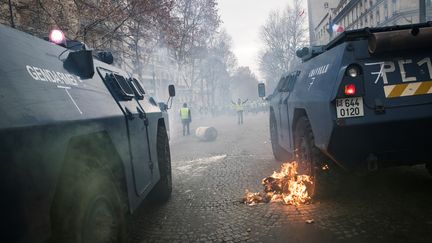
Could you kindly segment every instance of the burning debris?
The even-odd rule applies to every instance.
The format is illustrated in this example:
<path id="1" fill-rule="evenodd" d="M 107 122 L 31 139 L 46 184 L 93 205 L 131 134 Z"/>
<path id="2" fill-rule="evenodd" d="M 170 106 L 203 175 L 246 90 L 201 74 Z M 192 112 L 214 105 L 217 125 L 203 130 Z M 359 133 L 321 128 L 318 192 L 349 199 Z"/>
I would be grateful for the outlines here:
<path id="1" fill-rule="evenodd" d="M 325 163 L 322 167 L 323 172 L 324 171 L 329 170 L 329 166 L 326 164 Z"/>
<path id="2" fill-rule="evenodd" d="M 275 172 L 269 177 L 263 179 L 262 184 L 264 187 L 264 192 L 253 193 L 248 191 L 247 190 L 243 198 L 244 203 L 251 206 L 261 203 L 276 202 L 281 202 L 287 205 L 297 205 L 307 203 L 311 200 L 310 193 L 313 183 L 311 177 L 307 175 L 299 175 L 297 171 L 298 166 L 297 162 L 286 163 L 282 164 L 280 172 Z"/>
<path id="3" fill-rule="evenodd" d="M 315 222 L 314 221 L 313 219 L 309 219 L 305 221 L 307 224 L 311 224 Z"/>
<path id="4" fill-rule="evenodd" d="M 245 194 L 243 198 L 243 202 L 251 206 L 255 205 L 259 203 L 266 203 L 270 202 L 271 198 L 267 193 L 263 192 L 253 193 L 246 190 Z"/>

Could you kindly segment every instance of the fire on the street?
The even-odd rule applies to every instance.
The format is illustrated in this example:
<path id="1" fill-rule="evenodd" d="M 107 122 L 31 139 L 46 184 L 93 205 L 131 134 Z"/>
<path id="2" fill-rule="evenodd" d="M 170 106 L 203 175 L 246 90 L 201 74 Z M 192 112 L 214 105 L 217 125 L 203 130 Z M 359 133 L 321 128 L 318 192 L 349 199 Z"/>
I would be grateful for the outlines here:
<path id="1" fill-rule="evenodd" d="M 289 162 L 282 164 L 280 172 L 275 172 L 270 176 L 262 180 L 262 184 L 264 187 L 264 191 L 255 193 L 247 191 L 246 192 L 243 198 L 244 203 L 251 206 L 258 203 L 281 202 L 287 205 L 297 205 L 310 202 L 311 198 L 309 194 L 309 190 L 313 183 L 310 176 L 306 175 L 299 175 L 297 171 L 298 167 L 298 163 L 294 161 L 295 162 Z"/>

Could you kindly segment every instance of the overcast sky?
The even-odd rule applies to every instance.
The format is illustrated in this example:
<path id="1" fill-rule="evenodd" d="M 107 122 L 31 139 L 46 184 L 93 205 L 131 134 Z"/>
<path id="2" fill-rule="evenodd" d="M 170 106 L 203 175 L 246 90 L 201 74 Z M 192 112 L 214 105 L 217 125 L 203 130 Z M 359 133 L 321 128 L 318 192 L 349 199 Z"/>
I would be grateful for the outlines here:
<path id="1" fill-rule="evenodd" d="M 261 47 L 261 43 L 259 39 L 259 35 L 260 27 L 265 24 L 265 23 L 270 11 L 284 8 L 287 4 L 289 0 L 218 0 L 218 4 L 223 26 L 231 36 L 233 39 L 233 50 L 238 59 L 239 66 L 249 66 L 254 73 L 260 78 L 258 62 L 258 54 Z"/>

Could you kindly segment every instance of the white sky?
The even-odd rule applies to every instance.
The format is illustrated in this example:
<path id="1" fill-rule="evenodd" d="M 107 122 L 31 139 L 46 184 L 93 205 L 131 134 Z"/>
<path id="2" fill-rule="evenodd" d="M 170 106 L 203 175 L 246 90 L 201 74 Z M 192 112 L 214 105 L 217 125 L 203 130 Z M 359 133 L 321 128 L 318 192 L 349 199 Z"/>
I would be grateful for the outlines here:
<path id="1" fill-rule="evenodd" d="M 262 46 L 259 36 L 260 27 L 265 24 L 270 11 L 278 9 L 283 9 L 288 4 L 289 0 L 218 0 L 219 13 L 223 22 L 222 25 L 233 39 L 233 51 L 237 58 L 239 66 L 249 66 L 254 73 L 261 79 L 261 76 L 259 72 L 258 57 L 259 52 Z"/>

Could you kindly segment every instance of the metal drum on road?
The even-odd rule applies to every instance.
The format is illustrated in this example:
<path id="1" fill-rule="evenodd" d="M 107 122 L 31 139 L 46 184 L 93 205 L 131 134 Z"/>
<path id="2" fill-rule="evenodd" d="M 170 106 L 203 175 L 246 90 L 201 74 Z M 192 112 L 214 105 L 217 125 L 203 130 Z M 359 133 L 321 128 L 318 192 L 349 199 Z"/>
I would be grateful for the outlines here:
<path id="1" fill-rule="evenodd" d="M 218 134 L 217 130 L 213 127 L 198 127 L 195 132 L 195 135 L 202 141 L 213 141 L 217 138 Z"/>

